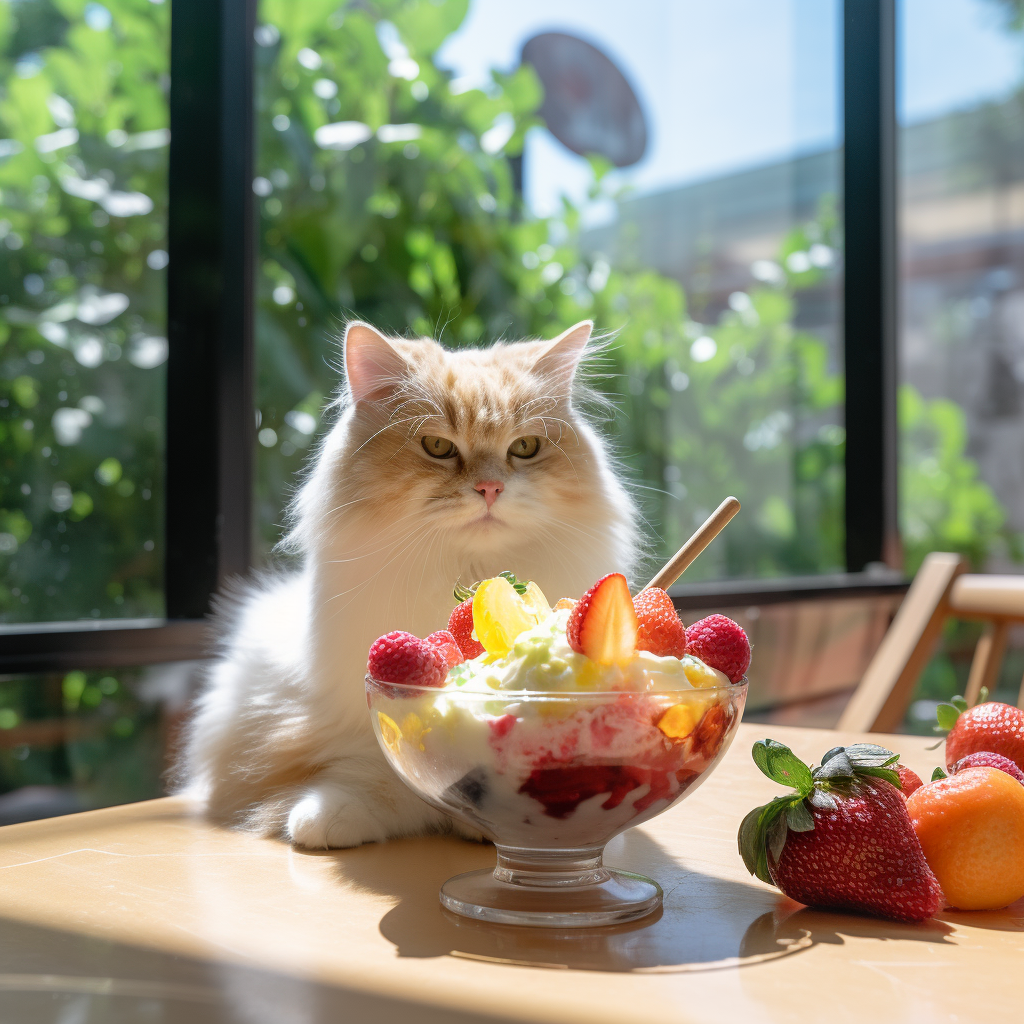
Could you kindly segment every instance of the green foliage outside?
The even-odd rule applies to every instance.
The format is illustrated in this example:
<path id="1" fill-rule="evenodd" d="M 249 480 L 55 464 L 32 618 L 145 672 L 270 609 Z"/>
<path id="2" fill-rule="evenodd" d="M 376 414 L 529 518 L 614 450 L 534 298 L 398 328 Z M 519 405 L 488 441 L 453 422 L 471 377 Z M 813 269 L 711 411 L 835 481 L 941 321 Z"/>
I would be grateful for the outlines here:
<path id="1" fill-rule="evenodd" d="M 113 0 L 104 8 L 78 0 L 0 2 L 0 608 L 0 622 L 148 616 L 162 613 L 162 473 L 165 335 L 164 272 L 166 219 L 168 8 L 158 4 Z"/>
<path id="2" fill-rule="evenodd" d="M 345 5 L 336 0 L 263 0 L 257 50 L 259 260 L 257 321 L 259 430 L 257 507 L 262 557 L 279 537 L 284 505 L 317 433 L 326 427 L 322 406 L 337 386 L 338 338 L 345 317 L 359 315 L 386 330 L 439 336 L 450 345 L 482 344 L 497 337 L 548 336 L 585 317 L 615 335 L 595 367 L 595 384 L 616 402 L 604 427 L 636 484 L 659 553 L 670 552 L 726 493 L 737 493 L 746 513 L 691 571 L 689 578 L 824 572 L 843 567 L 843 381 L 824 340 L 793 326 L 802 291 L 828 283 L 829 270 L 786 271 L 788 257 L 818 243 L 841 249 L 841 236 L 826 196 L 818 216 L 782 241 L 779 283 L 733 295 L 730 309 L 712 324 L 692 320 L 682 286 L 633 260 L 610 261 L 587 248 L 578 213 L 568 202 L 557 218 L 531 218 L 515 190 L 514 165 L 542 98 L 533 72 L 495 73 L 489 88 L 456 94 L 434 54 L 465 17 L 468 0 L 387 0 Z M 161 614 L 168 5 L 141 0 L 0 0 L 0 622 Z M 156 711 L 137 689 L 138 673 L 121 670 L 0 683 L 0 767 L 0 791 L 33 782 L 77 783 L 99 804 L 158 791 Z M 966 455 L 963 415 L 948 403 L 923 401 L 908 389 L 900 407 L 909 438 L 903 475 L 910 566 L 929 549 L 955 547 L 980 562 L 1000 540 L 1004 513 Z M 594 159 L 594 195 L 607 190 L 603 163 Z M 68 719 L 76 728 L 54 740 L 51 725 Z"/>

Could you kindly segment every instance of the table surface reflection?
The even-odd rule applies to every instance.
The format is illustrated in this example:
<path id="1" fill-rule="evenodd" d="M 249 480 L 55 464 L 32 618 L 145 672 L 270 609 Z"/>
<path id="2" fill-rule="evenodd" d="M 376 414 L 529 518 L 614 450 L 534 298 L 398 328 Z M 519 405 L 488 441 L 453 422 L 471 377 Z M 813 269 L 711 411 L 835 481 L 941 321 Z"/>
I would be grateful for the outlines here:
<path id="1" fill-rule="evenodd" d="M 441 910 L 436 891 L 451 874 L 493 864 L 494 849 L 449 838 L 405 840 L 351 850 L 311 853 L 217 828 L 197 817 L 184 799 L 172 798 L 0 828 L 0 1018 L 19 1022 L 226 1021 L 307 1024 L 323 1021 L 517 1021 L 545 1022 L 760 1021 L 858 1020 L 983 1022 L 1018 1019 L 1023 991 L 1016 971 L 1024 955 L 1024 900 L 1002 912 L 946 913 L 917 926 L 801 908 L 745 873 L 734 839 L 742 813 L 780 791 L 754 767 L 748 752 L 765 727 L 744 725 L 717 773 L 677 807 L 609 843 L 607 862 L 653 876 L 664 886 L 666 904 L 658 915 L 630 925 L 582 931 L 553 931 L 468 922 Z M 810 762 L 838 743 L 863 738 L 829 731 L 773 727 L 770 732 Z M 926 777 L 939 757 L 922 738 L 877 736 Z"/>

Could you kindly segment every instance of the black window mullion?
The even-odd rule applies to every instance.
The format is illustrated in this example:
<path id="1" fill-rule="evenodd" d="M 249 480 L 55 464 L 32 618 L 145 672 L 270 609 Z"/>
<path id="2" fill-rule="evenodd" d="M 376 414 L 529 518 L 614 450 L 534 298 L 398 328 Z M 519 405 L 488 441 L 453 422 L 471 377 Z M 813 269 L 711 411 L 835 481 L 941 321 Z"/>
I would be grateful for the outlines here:
<path id="1" fill-rule="evenodd" d="M 253 63 L 255 0 L 175 0 L 172 6 L 169 201 L 167 445 L 166 452 L 166 603 L 168 619 L 198 619 L 208 612 L 211 596 L 227 577 L 244 572 L 250 563 L 253 438 L 253 276 L 254 242 L 252 189 L 253 163 Z"/>
<path id="2" fill-rule="evenodd" d="M 847 571 L 858 572 L 874 561 L 900 567 L 897 504 L 898 450 L 897 408 L 897 297 L 898 291 L 895 66 L 895 0 L 844 0 L 844 225 L 845 241 L 844 342 L 846 387 L 846 462 L 845 511 Z"/>

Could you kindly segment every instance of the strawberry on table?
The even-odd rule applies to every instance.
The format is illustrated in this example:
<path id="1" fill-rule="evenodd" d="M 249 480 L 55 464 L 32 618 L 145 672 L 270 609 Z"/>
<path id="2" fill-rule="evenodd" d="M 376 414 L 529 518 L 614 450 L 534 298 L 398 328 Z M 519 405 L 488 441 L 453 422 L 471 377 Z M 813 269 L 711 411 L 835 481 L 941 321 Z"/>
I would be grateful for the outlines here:
<path id="1" fill-rule="evenodd" d="M 741 681 L 750 665 L 751 649 L 746 633 L 735 621 L 721 614 L 712 614 L 686 628 L 686 651 L 724 674 L 735 684 Z"/>
<path id="2" fill-rule="evenodd" d="M 901 791 L 904 797 L 908 797 L 923 785 L 922 779 L 910 768 L 902 764 L 893 765 L 899 777 Z"/>
<path id="3" fill-rule="evenodd" d="M 632 598 L 639 625 L 637 649 L 649 652 L 659 656 L 683 657 L 687 652 L 686 628 L 680 619 L 667 592 L 658 587 L 648 587 Z"/>
<path id="4" fill-rule="evenodd" d="M 739 850 L 749 871 L 796 901 L 813 906 L 863 912 L 898 920 L 917 921 L 929 918 L 943 906 L 942 890 L 928 865 L 899 790 L 898 755 L 879 746 L 863 743 L 827 751 L 820 766 L 812 770 L 782 744 L 770 739 L 755 743 L 752 754 L 756 764 L 772 780 L 796 790 L 748 813 L 739 828 Z"/>
<path id="5" fill-rule="evenodd" d="M 954 698 L 952 702 L 939 705 L 937 716 L 940 728 L 948 730 L 945 749 L 947 769 L 962 758 L 975 752 L 984 751 L 1000 754 L 1014 762 L 1018 768 L 1024 770 L 1024 710 L 999 702 L 986 702 L 968 709 L 964 698 Z"/>
<path id="6" fill-rule="evenodd" d="M 377 639 L 370 647 L 367 668 L 368 674 L 373 678 L 383 682 L 412 685 L 438 687 L 443 685 L 449 669 L 445 654 L 435 644 L 403 631 L 393 631 Z"/>

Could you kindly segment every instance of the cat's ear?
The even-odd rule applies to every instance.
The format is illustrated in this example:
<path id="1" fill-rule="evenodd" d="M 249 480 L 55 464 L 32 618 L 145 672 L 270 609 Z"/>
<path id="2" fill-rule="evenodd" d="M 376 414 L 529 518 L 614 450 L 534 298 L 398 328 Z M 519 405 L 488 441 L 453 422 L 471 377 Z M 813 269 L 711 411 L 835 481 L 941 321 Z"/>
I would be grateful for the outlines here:
<path id="1" fill-rule="evenodd" d="M 564 386 L 568 386 L 572 380 L 593 330 L 593 321 L 587 320 L 576 324 L 548 343 L 534 365 L 534 371 L 540 375 L 551 379 Z"/>
<path id="2" fill-rule="evenodd" d="M 367 323 L 353 320 L 346 328 L 344 339 L 344 362 L 347 385 L 353 402 L 383 398 L 397 387 L 408 372 L 408 364 L 390 341 Z"/>

